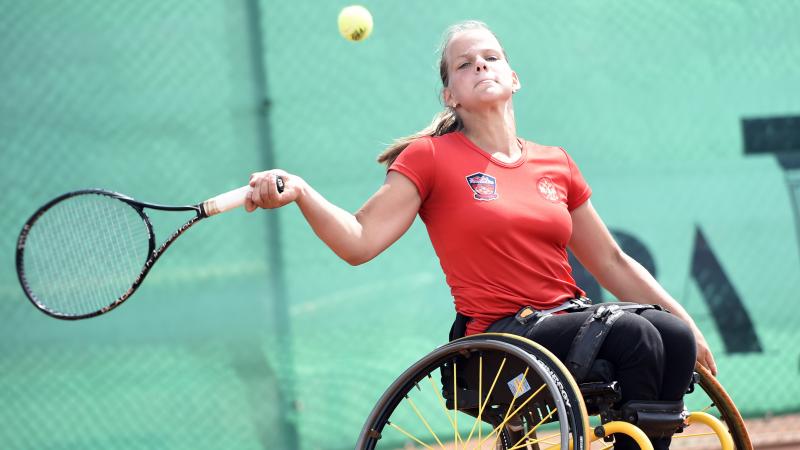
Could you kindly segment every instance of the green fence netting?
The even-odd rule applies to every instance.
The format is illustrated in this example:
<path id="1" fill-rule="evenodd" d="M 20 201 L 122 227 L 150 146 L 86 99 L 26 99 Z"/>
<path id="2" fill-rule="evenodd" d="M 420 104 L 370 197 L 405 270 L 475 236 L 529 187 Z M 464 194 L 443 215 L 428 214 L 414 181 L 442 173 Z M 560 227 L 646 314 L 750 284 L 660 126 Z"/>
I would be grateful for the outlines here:
<path id="1" fill-rule="evenodd" d="M 746 417 L 800 412 L 800 383 L 796 299 L 800 284 L 798 165 L 788 151 L 748 153 L 743 133 L 743 119 L 800 116 L 797 74 L 800 69 L 800 7 L 790 0 L 672 3 L 652 1 L 365 2 L 375 18 L 375 30 L 368 40 L 355 44 L 339 37 L 335 18 L 344 3 L 325 1 L 191 1 L 79 2 L 4 2 L 0 19 L 0 202 L 4 208 L 0 222 L 0 360 L 0 447 L 21 449 L 200 448 L 351 449 L 371 405 L 402 370 L 445 340 L 453 314 L 450 294 L 421 222 L 372 263 L 354 268 L 342 262 L 315 237 L 295 207 L 249 215 L 240 210 L 206 221 L 179 239 L 129 302 L 102 318 L 72 323 L 49 319 L 27 304 L 15 277 L 13 255 L 20 227 L 37 206 L 65 191 L 95 186 L 115 190 L 142 200 L 168 204 L 190 204 L 245 183 L 250 173 L 274 164 L 302 176 L 333 202 L 354 212 L 385 176 L 373 158 L 393 139 L 421 129 L 439 109 L 436 49 L 445 26 L 468 17 L 486 21 L 500 37 L 524 86 L 514 99 L 519 134 L 530 140 L 566 147 L 594 189 L 593 203 L 628 252 L 642 261 L 697 320 L 715 350 L 722 380 Z M 612 299 L 577 266 L 576 274 L 597 301 Z M 156 230 L 166 232 L 180 220 L 155 214 Z"/>

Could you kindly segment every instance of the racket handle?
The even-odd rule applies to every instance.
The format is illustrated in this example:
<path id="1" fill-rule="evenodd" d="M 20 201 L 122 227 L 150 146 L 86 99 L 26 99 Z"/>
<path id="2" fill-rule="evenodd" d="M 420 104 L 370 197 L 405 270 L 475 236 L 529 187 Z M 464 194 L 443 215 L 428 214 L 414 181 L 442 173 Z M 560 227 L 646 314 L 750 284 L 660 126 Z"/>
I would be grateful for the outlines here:
<path id="1" fill-rule="evenodd" d="M 212 216 L 221 213 L 243 206 L 247 197 L 253 189 L 247 185 L 210 198 L 202 203 L 206 216 Z M 284 189 L 284 183 L 282 177 L 276 177 L 276 186 L 279 193 L 282 193 Z"/>
<path id="2" fill-rule="evenodd" d="M 251 186 L 247 185 L 213 197 L 203 202 L 202 206 L 207 216 L 211 216 L 243 206 L 246 198 L 252 190 Z"/>

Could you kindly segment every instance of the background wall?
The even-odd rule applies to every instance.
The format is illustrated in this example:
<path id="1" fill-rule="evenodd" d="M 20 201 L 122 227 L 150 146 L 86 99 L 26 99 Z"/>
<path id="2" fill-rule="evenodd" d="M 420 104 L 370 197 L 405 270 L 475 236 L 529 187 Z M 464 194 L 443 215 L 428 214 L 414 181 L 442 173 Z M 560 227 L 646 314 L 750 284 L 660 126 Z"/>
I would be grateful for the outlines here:
<path id="1" fill-rule="evenodd" d="M 423 128 L 440 108 L 436 49 L 443 29 L 461 19 L 476 18 L 487 22 L 499 36 L 524 84 L 514 102 L 521 137 L 567 148 L 594 189 L 593 203 L 626 250 L 646 265 L 695 318 L 715 351 L 722 381 L 747 417 L 800 412 L 798 332 L 800 165 L 799 127 L 800 8 L 794 1 L 704 1 L 678 4 L 656 1 L 570 2 L 365 2 L 377 23 L 372 37 L 358 44 L 339 38 L 335 18 L 345 4 L 327 1 L 209 0 L 37 2 L 0 1 L 0 205 L 0 344 L 0 440 L 5 448 L 327 448 L 350 448 L 375 400 L 403 369 L 444 341 L 453 315 L 452 301 L 424 228 L 418 221 L 400 241 L 370 264 L 354 268 L 338 260 L 314 235 L 294 206 L 272 212 L 235 212 L 207 221 L 178 240 L 131 301 L 101 318 L 73 323 L 52 320 L 30 306 L 18 286 L 12 256 L 20 227 L 37 206 L 65 191 L 98 186 L 157 203 L 188 204 L 244 184 L 251 172 L 275 166 L 298 173 L 336 204 L 354 212 L 381 182 L 385 172 L 373 159 L 391 140 Z M 611 300 L 577 264 L 575 274 L 595 300 Z M 159 240 L 181 220 L 154 214 Z"/>

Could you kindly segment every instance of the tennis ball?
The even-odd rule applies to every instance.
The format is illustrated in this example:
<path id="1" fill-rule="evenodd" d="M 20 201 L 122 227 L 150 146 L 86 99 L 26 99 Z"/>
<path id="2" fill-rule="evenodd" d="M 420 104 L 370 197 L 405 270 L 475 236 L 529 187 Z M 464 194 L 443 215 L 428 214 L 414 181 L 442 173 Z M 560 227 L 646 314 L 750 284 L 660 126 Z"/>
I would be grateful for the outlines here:
<path id="1" fill-rule="evenodd" d="M 346 39 L 352 41 L 360 41 L 366 39 L 371 33 L 373 26 L 373 20 L 369 11 L 362 6 L 356 5 L 351 5 L 342 9 L 338 17 L 338 25 L 341 35 Z"/>

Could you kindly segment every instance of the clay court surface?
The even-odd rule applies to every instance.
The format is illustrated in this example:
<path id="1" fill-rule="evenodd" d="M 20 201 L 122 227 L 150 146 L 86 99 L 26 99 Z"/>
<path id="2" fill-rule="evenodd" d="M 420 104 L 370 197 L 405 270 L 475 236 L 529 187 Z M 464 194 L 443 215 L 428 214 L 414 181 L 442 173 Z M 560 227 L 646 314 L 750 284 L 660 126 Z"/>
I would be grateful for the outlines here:
<path id="1" fill-rule="evenodd" d="M 791 415 L 761 419 L 746 420 L 748 431 L 750 434 L 755 450 L 800 450 L 800 414 Z"/>
<path id="2" fill-rule="evenodd" d="M 800 450 L 800 414 L 760 419 L 746 420 L 748 430 L 755 450 Z M 694 442 L 691 446 L 681 445 L 680 440 L 676 440 L 671 447 L 675 449 L 698 450 L 714 450 L 718 449 L 713 440 L 707 444 Z M 459 444 L 458 448 L 475 449 L 478 442 L 473 439 L 465 446 Z M 594 442 L 591 450 L 599 450 L 606 447 L 601 442 Z M 451 443 L 444 446 L 444 450 L 456 450 L 456 446 Z M 402 450 L 409 450 L 421 448 L 410 444 L 402 448 Z M 483 448 L 491 448 L 492 439 L 484 442 Z"/>

